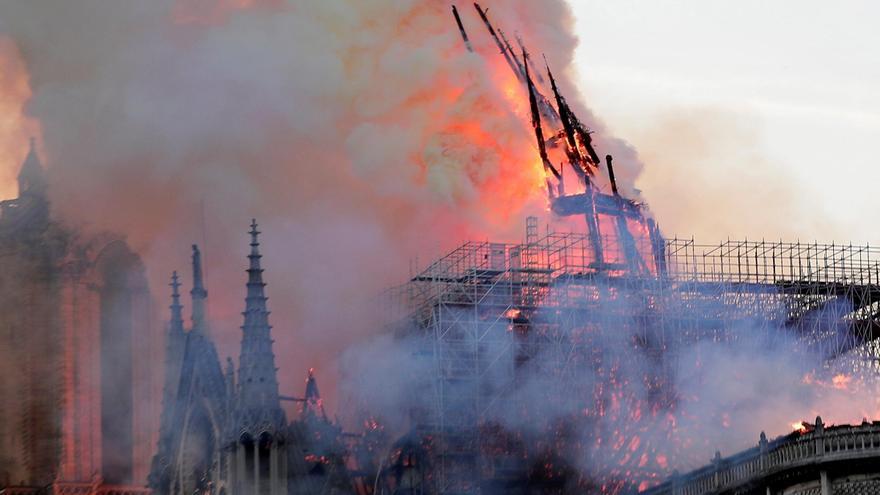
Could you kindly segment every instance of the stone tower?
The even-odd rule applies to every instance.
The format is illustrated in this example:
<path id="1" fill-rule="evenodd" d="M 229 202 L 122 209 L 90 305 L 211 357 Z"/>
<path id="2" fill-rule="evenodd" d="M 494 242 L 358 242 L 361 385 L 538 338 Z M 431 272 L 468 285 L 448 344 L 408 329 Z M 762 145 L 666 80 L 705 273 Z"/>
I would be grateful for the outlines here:
<path id="1" fill-rule="evenodd" d="M 336 494 L 351 493 L 351 482 L 345 469 L 341 428 L 327 419 L 313 371 L 309 371 L 304 395 L 300 398 L 282 397 L 302 402 L 302 413 L 289 422 L 282 408 L 264 283 L 257 224 L 252 220 L 238 373 L 229 357 L 223 371 L 209 332 L 204 305 L 207 294 L 202 282 L 201 256 L 197 248 L 193 250 L 192 328 L 184 334 L 176 276 L 172 278 L 172 300 L 166 373 L 171 377 L 166 383 L 162 417 L 162 431 L 148 484 L 156 495 L 190 495 L 194 493 L 211 493 L 223 495 L 263 495 Z"/>
<path id="2" fill-rule="evenodd" d="M 162 388 L 152 362 L 161 356 L 161 335 L 153 330 L 151 302 L 142 262 L 121 237 L 110 233 L 86 234 L 50 218 L 50 185 L 33 140 L 18 176 L 19 197 L 0 202 L 0 305 L 0 397 L 15 398 L 0 409 L 0 487 L 52 487 L 59 490 L 85 482 L 99 488 L 103 483 L 135 488 L 143 485 L 158 430 L 158 397 Z"/>
<path id="3" fill-rule="evenodd" d="M 215 346 L 209 336 L 205 307 L 207 295 L 203 282 L 201 254 L 197 246 L 192 246 L 193 287 L 190 292 L 192 308 L 192 328 L 184 332 L 176 274 L 172 275 L 172 299 L 168 338 L 168 358 L 165 363 L 166 385 L 163 403 L 161 434 L 148 481 L 150 487 L 160 494 L 189 495 L 196 493 L 215 493 L 225 485 L 224 456 L 220 448 L 223 442 L 224 426 L 229 411 L 226 381 Z"/>
<path id="4" fill-rule="evenodd" d="M 248 275 L 240 356 L 237 389 L 231 428 L 236 439 L 233 475 L 236 493 L 279 495 L 287 492 L 287 446 L 284 440 L 287 420 L 280 403 L 276 366 L 265 295 L 258 236 L 257 223 L 253 219 L 250 232 L 251 236 Z"/>

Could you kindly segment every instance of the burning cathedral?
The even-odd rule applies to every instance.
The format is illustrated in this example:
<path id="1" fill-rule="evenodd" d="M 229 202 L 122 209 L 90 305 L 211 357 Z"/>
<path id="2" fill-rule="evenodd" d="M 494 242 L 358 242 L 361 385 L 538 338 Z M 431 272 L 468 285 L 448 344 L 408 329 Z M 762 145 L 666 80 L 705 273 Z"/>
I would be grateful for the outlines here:
<path id="1" fill-rule="evenodd" d="M 521 41 L 518 51 L 489 20 L 487 10 L 475 4 L 477 15 L 528 97 L 528 110 L 552 214 L 581 222 L 583 232 L 554 232 L 528 217 L 522 242 L 466 242 L 386 293 L 387 358 L 417 363 L 403 381 L 413 387 L 400 407 L 406 424 L 384 425 L 380 417 L 367 415 L 358 432 L 346 431 L 326 414 L 311 370 L 300 397 L 280 393 L 256 220 L 250 224 L 238 367 L 219 356 L 205 308 L 208 295 L 199 247 L 193 246 L 188 325 L 185 321 L 180 278 L 171 274 L 169 316 L 164 333 L 155 329 L 143 265 L 121 238 L 110 234 L 87 237 L 50 219 L 46 179 L 33 145 L 19 175 L 20 197 L 0 204 L 0 266 L 3 270 L 0 327 L 0 394 L 18 399 L 0 410 L 0 493 L 109 495 L 456 494 L 784 494 L 880 493 L 880 422 L 829 426 L 820 418 L 802 423 L 791 434 L 771 439 L 761 432 L 752 448 L 731 455 L 685 461 L 699 468 L 681 475 L 670 468 L 697 445 L 681 442 L 676 413 L 694 399 L 676 390 L 693 349 L 754 344 L 781 348 L 814 370 L 845 369 L 847 373 L 876 377 L 880 356 L 880 250 L 866 246 L 731 240 L 713 246 L 664 237 L 643 204 L 618 190 L 611 155 L 600 158 L 589 131 L 564 99 L 548 66 L 538 71 Z M 473 50 L 459 12 L 452 8 L 466 50 Z M 164 353 L 162 384 L 150 372 Z M 711 429 L 689 442 L 712 442 Z M 712 354 L 696 358 L 696 374 Z M 296 414 L 287 415 L 285 402 L 296 403 Z M 165 334 L 165 350 L 158 348 L 156 336 Z"/>
<path id="2" fill-rule="evenodd" d="M 302 397 L 280 396 L 263 281 L 256 221 L 252 227 L 238 376 L 229 357 L 222 366 L 207 323 L 200 251 L 192 246 L 191 326 L 184 326 L 177 273 L 172 274 L 170 316 L 165 337 L 164 385 L 160 382 L 156 364 L 163 356 L 142 261 L 120 237 L 107 233 L 89 237 L 50 218 L 49 185 L 33 140 L 18 177 L 20 197 L 0 203 L 0 268 L 5 275 L 0 280 L 0 395 L 13 399 L 0 408 L 0 493 L 111 495 L 222 493 L 274 494 L 291 493 L 349 493 L 353 477 L 344 464 L 341 429 L 326 416 L 314 375 L 309 371 Z M 288 420 L 280 402 L 299 402 L 299 416 Z"/>
<path id="3" fill-rule="evenodd" d="M 343 452 L 341 430 L 329 420 L 324 410 L 314 375 L 309 371 L 303 396 L 299 398 L 280 395 L 262 272 L 257 225 L 253 220 L 250 231 L 250 248 L 243 316 L 242 335 L 237 376 L 230 357 L 222 367 L 205 315 L 205 303 L 208 293 L 203 284 L 200 250 L 194 244 L 192 253 L 191 326 L 185 329 L 177 272 L 171 276 L 172 300 L 167 336 L 163 406 L 158 445 L 148 484 L 156 494 L 180 495 L 198 493 L 237 494 L 348 493 L 351 482 L 341 457 L 333 457 Z M 299 416 L 288 421 L 281 400 L 298 401 L 301 405 Z"/>

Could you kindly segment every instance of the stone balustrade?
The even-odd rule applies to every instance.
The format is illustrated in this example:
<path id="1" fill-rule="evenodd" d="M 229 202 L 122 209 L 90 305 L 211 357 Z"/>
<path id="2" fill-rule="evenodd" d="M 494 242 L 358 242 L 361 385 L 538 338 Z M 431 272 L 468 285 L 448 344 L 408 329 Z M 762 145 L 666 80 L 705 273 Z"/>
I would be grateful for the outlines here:
<path id="1" fill-rule="evenodd" d="M 817 479 L 824 465 L 857 460 L 877 460 L 877 474 L 880 475 L 880 421 L 858 425 L 849 425 L 826 427 L 819 418 L 803 432 L 796 432 L 769 442 L 762 432 L 758 446 L 723 459 L 718 451 L 710 464 L 684 475 L 676 475 L 659 485 L 642 492 L 649 495 L 697 495 L 727 493 L 772 493 L 768 490 L 740 490 L 739 487 L 752 487 L 762 485 L 761 481 L 779 477 L 787 472 L 814 466 Z M 829 482 L 823 481 L 827 487 Z"/>
<path id="2" fill-rule="evenodd" d="M 106 485 L 98 483 L 85 483 L 57 482 L 45 487 L 0 487 L 0 495 L 151 495 L 152 491 L 148 488 L 144 487 L 140 487 L 119 485 Z"/>

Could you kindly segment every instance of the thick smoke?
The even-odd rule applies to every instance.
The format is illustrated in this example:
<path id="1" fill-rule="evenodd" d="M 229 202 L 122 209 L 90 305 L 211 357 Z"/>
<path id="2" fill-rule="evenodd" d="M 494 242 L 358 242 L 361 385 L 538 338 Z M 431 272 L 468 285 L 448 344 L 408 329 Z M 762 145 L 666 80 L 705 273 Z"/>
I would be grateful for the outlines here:
<path id="1" fill-rule="evenodd" d="M 638 147 L 640 156 L 650 165 L 639 179 L 653 211 L 661 222 L 667 235 L 697 235 L 699 239 L 710 241 L 718 239 L 810 239 L 829 240 L 847 238 L 860 244 L 870 240 L 862 229 L 850 227 L 838 219 L 833 220 L 825 208 L 815 208 L 815 194 L 808 194 L 809 187 L 801 178 L 782 169 L 780 164 L 770 158 L 755 121 L 734 112 L 704 107 L 677 107 L 657 112 L 647 111 L 643 118 L 628 120 L 620 131 Z"/>
<path id="2" fill-rule="evenodd" d="M 715 295 L 656 293 L 651 296 L 616 285 L 601 287 L 597 304 L 576 317 L 559 316 L 562 346 L 555 347 L 556 336 L 520 340 L 514 321 L 496 316 L 497 306 L 462 309 L 461 315 L 449 314 L 456 309 L 444 307 L 444 323 L 436 323 L 443 332 L 455 335 L 455 344 L 435 341 L 432 335 L 420 341 L 425 328 L 403 328 L 407 338 L 382 337 L 351 351 L 346 362 L 345 393 L 402 432 L 408 428 L 407 415 L 414 411 L 423 422 L 437 408 L 442 392 L 448 417 L 467 416 L 476 403 L 482 419 L 524 442 L 531 462 L 539 462 L 547 452 L 559 453 L 570 467 L 588 478 L 652 483 L 678 470 L 682 472 L 707 464 L 717 450 L 726 456 L 756 445 L 763 430 L 771 438 L 792 432 L 796 424 L 822 416 L 827 424 L 855 423 L 880 417 L 880 385 L 873 371 L 862 368 L 862 357 L 856 353 L 840 357 L 827 366 L 821 346 L 786 326 L 784 307 L 768 309 L 764 315 L 748 315 L 754 308 L 746 295 L 741 302 L 724 302 Z M 831 303 L 814 315 L 826 338 L 833 339 L 841 315 L 851 310 Z M 437 375 L 451 376 L 456 367 L 469 364 L 479 371 L 476 381 L 449 379 L 438 389 Z M 546 319 L 538 317 L 531 332 L 539 333 Z M 448 364 L 437 364 L 433 355 L 447 355 Z M 467 356 L 474 362 L 463 364 L 453 358 Z M 550 290 L 562 292 L 568 289 L 563 284 Z M 462 349 L 474 349 L 473 354 L 462 354 Z M 481 448 L 491 452 L 491 442 Z"/>
<path id="3" fill-rule="evenodd" d="M 546 210 L 524 94 L 468 4 L 458 5 L 478 54 L 467 54 L 453 22 L 448 1 L 296 0 L 33 0 L 0 4 L 0 113 L 15 116 L 12 122 L 0 121 L 1 194 L 8 195 L 18 161 L 4 154 L 24 152 L 25 136 L 42 130 L 56 216 L 86 228 L 121 231 L 145 260 L 155 296 L 161 300 L 170 269 L 186 270 L 189 243 L 204 243 L 210 314 L 222 354 L 236 355 L 243 298 L 247 224 L 252 216 L 260 219 L 282 392 L 297 395 L 307 367 L 317 366 L 319 380 L 332 376 L 340 362 L 360 380 L 344 383 L 347 392 L 364 395 L 388 420 L 402 421 L 409 407 L 421 407 L 418 377 L 431 376 L 424 363 L 412 357 L 413 343 L 366 337 L 375 327 L 365 306 L 381 288 L 405 278 L 409 258 L 434 255 L 466 238 L 518 239 L 523 216 Z M 803 383 L 807 371 L 779 348 L 753 346 L 754 339 L 743 338 L 727 346 L 704 343 L 681 349 L 676 379 L 682 398 L 674 427 L 702 440 L 693 459 L 662 451 L 671 468 L 701 463 L 717 448 L 732 450 L 755 442 L 760 429 L 783 433 L 777 419 L 806 419 L 832 404 L 853 404 L 816 391 L 839 389 Z M 633 150 L 608 136 L 576 99 L 572 82 L 566 78 L 576 40 L 564 1 L 485 0 L 491 18 L 511 32 L 518 30 L 535 54 L 545 52 L 564 91 L 595 134 L 600 153 L 614 153 L 623 191 L 630 195 L 641 167 Z M 645 363 L 626 353 L 618 356 L 633 397 L 644 398 Z M 613 355 L 629 335 L 610 332 L 596 336 L 596 348 Z M 665 415 L 644 419 L 662 446 L 672 426 Z M 540 382 L 526 380 L 516 392 L 522 401 L 541 394 Z M 633 418 L 619 415 L 599 423 L 599 431 L 616 432 Z M 570 415 L 572 403 L 552 406 L 546 417 Z M 520 416 L 498 414 L 497 422 L 517 428 Z M 582 387 L 600 378 L 583 369 Z"/>
<path id="4" fill-rule="evenodd" d="M 431 255 L 466 237 L 517 237 L 523 216 L 546 209 L 523 88 L 516 82 L 469 3 L 458 5 L 478 54 L 466 53 L 447 1 L 372 1 L 90 0 L 78 2 L 40 0 L 0 4 L 0 34 L 19 51 L 31 81 L 26 114 L 40 122 L 51 177 L 54 214 L 73 223 L 121 232 L 145 259 L 154 293 L 160 300 L 170 269 L 186 270 L 189 243 L 205 243 L 210 315 L 223 353 L 236 354 L 243 294 L 247 226 L 251 217 L 260 219 L 278 355 L 284 355 L 282 388 L 300 387 L 299 373 L 317 365 L 319 379 L 333 373 L 337 352 L 370 329 L 357 304 L 405 274 L 409 258 Z M 576 95 L 565 75 L 576 43 L 567 6 L 561 1 L 484 2 L 493 20 L 513 33 L 517 29 L 535 53 L 546 52 L 571 100 Z M 598 133 L 601 151 L 616 152 L 627 191 L 640 167 L 631 149 Z M 595 124 L 583 108 L 583 120 Z"/>

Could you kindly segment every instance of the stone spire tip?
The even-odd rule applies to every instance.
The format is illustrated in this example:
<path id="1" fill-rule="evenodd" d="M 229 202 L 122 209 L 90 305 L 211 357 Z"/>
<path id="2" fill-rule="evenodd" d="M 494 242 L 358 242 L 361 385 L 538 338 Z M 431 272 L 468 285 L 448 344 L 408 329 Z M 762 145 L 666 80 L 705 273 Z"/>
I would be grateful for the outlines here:
<path id="1" fill-rule="evenodd" d="M 181 285 L 179 279 L 177 271 L 176 270 L 172 272 L 170 287 L 172 287 L 172 296 L 177 297 L 179 296 L 179 290 L 178 290 Z"/>

